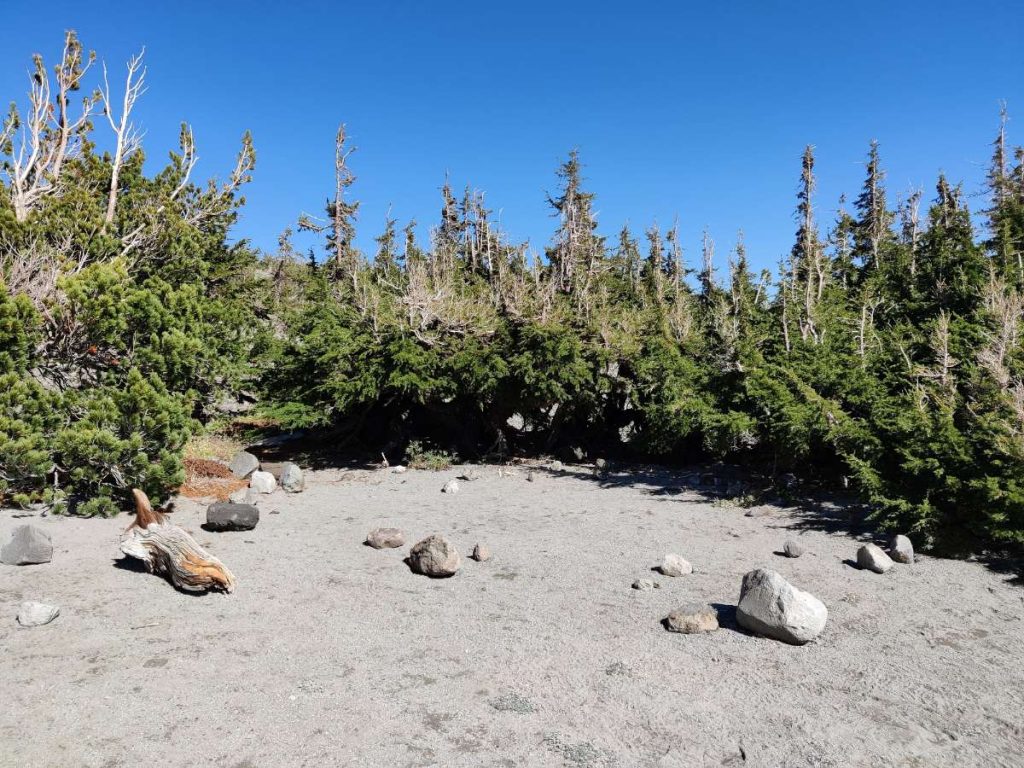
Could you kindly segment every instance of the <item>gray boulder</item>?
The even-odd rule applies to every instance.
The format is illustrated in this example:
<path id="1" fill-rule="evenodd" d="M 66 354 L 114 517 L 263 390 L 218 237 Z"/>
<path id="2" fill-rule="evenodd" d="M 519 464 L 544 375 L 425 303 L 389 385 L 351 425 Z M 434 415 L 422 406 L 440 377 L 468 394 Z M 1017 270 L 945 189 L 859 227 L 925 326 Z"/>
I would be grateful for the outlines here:
<path id="1" fill-rule="evenodd" d="M 799 558 L 804 552 L 803 547 L 792 539 L 788 539 L 784 542 L 783 551 L 786 557 L 793 558 Z"/>
<path id="2" fill-rule="evenodd" d="M 60 611 L 59 607 L 31 601 L 27 601 L 21 604 L 17 617 L 18 623 L 24 627 L 32 627 L 41 626 L 50 623 L 59 615 Z"/>
<path id="3" fill-rule="evenodd" d="M 53 548 L 50 536 L 44 531 L 33 525 L 26 524 L 15 528 L 11 538 L 0 550 L 0 562 L 9 565 L 22 565 L 47 563 L 52 560 Z"/>
<path id="4" fill-rule="evenodd" d="M 217 531 L 250 530 L 256 527 L 259 520 L 259 509 L 253 504 L 241 504 L 230 502 L 219 502 L 211 505 L 207 510 L 206 529 Z"/>
<path id="5" fill-rule="evenodd" d="M 405 542 L 405 536 L 403 531 L 397 528 L 389 527 L 387 528 L 378 528 L 371 531 L 366 538 L 366 544 L 375 549 L 392 548 L 396 548 L 404 546 Z"/>
<path id="6" fill-rule="evenodd" d="M 861 547 L 857 553 L 857 564 L 861 569 L 868 570 L 881 574 L 885 573 L 892 568 L 894 564 L 892 559 L 879 547 L 871 542 Z"/>
<path id="7" fill-rule="evenodd" d="M 238 451 L 229 464 L 229 468 L 234 475 L 239 478 L 246 478 L 258 469 L 260 465 L 258 458 L 252 454 L 246 451 Z"/>
<path id="8" fill-rule="evenodd" d="M 662 563 L 659 568 L 660 572 L 665 576 L 676 577 L 693 573 L 693 568 L 691 564 L 679 555 L 670 553 L 665 556 Z"/>
<path id="9" fill-rule="evenodd" d="M 818 636 L 825 626 L 828 614 L 826 606 L 815 597 L 792 586 L 777 572 L 767 569 L 757 569 L 747 573 L 743 578 L 736 616 L 738 624 L 752 632 L 793 644 L 804 644 Z"/>
<path id="10" fill-rule="evenodd" d="M 891 538 L 889 545 L 889 554 L 894 561 L 905 564 L 913 564 L 915 557 L 914 549 L 912 543 L 909 538 L 903 535 L 896 535 Z"/>
<path id="11" fill-rule="evenodd" d="M 281 486 L 284 491 L 290 493 L 297 493 L 303 491 L 305 487 L 304 474 L 300 467 L 296 464 L 288 461 L 278 480 Z"/>
<path id="12" fill-rule="evenodd" d="M 430 577 L 439 578 L 449 577 L 455 574 L 461 565 L 461 558 L 455 546 L 442 536 L 434 534 L 419 542 L 411 549 L 408 561 L 413 571 Z"/>
<path id="13" fill-rule="evenodd" d="M 702 604 L 689 604 L 675 610 L 669 614 L 665 620 L 665 627 L 670 631 L 688 634 L 704 633 L 717 630 L 719 626 L 717 611 L 710 606 Z"/>
<path id="14" fill-rule="evenodd" d="M 453 479 L 446 482 L 442 489 L 442 493 L 450 494 L 454 494 L 458 493 L 460 489 L 459 482 Z"/>

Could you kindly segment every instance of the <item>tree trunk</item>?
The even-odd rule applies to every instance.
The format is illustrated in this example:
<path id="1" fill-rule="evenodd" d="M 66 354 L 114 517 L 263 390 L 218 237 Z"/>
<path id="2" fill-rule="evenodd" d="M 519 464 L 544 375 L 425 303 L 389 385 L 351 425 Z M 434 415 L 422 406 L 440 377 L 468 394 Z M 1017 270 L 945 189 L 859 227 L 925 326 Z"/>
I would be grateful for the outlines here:
<path id="1" fill-rule="evenodd" d="M 146 495 L 138 489 L 132 490 L 136 505 L 136 520 L 128 530 L 129 535 L 121 542 L 121 549 L 126 555 L 143 561 L 150 572 L 166 576 L 175 587 L 187 592 L 201 592 L 213 589 L 231 592 L 235 585 L 235 578 L 219 560 L 208 553 L 184 530 L 168 522 L 161 513 L 153 510 Z"/>

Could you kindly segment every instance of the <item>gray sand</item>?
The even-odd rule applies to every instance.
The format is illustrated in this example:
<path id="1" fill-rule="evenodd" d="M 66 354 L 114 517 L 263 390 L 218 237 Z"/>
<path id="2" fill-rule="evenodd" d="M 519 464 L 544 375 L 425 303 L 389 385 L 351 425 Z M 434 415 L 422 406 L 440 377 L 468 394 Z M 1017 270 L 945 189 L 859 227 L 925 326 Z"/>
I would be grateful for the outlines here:
<path id="1" fill-rule="evenodd" d="M 254 531 L 218 534 L 201 531 L 203 505 L 183 500 L 171 520 L 189 530 L 233 571 L 240 584 L 233 595 L 180 594 L 161 578 L 115 566 L 127 515 L 113 520 L 14 518 L 12 510 L 0 513 L 0 539 L 19 523 L 34 522 L 52 534 L 55 551 L 51 565 L 0 568 L 0 763 L 4 766 L 708 766 L 1024 766 L 1024 590 L 980 564 L 927 558 L 878 576 L 849 566 L 859 542 L 848 534 L 802 529 L 800 514 L 774 509 L 754 518 L 690 492 L 663 493 L 673 476 L 611 477 L 611 488 L 584 474 L 503 476 L 486 466 L 454 496 L 439 492 L 451 472 L 311 471 L 304 494 L 276 493 L 260 501 L 262 520 Z M 766 564 L 824 601 L 831 612 L 825 632 L 811 645 L 794 647 L 742 633 L 729 618 L 744 571 Z M 376 551 L 361 542 L 376 526 L 400 526 L 411 545 L 433 531 L 448 535 L 463 554 L 462 570 L 447 581 L 413 575 L 402 562 L 409 548 Z M 724 605 L 723 628 L 707 636 L 665 632 L 659 621 L 677 606 L 697 601 Z M 61 617 L 43 628 L 20 629 L 13 618 L 22 599 L 59 604 Z M 692 561 L 698 573 L 674 579 L 650 572 L 668 551 Z M 807 549 L 799 560 L 773 555 L 790 536 Z M 466 558 L 477 541 L 488 543 L 495 557 L 484 564 Z M 656 578 L 662 588 L 643 592 L 629 588 L 637 577 Z"/>

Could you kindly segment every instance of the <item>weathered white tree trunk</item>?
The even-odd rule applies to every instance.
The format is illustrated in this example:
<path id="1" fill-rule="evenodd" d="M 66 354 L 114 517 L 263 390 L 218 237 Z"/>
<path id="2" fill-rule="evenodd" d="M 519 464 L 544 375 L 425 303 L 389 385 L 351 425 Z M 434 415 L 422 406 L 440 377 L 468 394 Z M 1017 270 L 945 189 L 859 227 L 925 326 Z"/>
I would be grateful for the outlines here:
<path id="1" fill-rule="evenodd" d="M 138 489 L 132 489 L 136 505 L 136 520 L 129 529 L 126 537 L 121 543 L 121 549 L 126 555 L 143 561 L 151 572 L 166 576 L 176 588 L 191 592 L 201 592 L 213 589 L 231 592 L 235 585 L 235 577 L 218 559 L 205 551 L 186 531 L 168 522 L 161 513 L 153 510 L 146 495 Z"/>

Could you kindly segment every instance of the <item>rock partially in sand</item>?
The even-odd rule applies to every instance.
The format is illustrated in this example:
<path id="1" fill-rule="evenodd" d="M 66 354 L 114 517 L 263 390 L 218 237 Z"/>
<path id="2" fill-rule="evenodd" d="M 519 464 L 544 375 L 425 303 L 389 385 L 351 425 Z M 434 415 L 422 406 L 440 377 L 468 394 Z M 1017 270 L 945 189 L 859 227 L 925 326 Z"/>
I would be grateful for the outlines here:
<path id="1" fill-rule="evenodd" d="M 549 465 L 549 470 L 556 472 L 562 472 L 564 468 L 563 462 L 556 460 Z"/>
<path id="2" fill-rule="evenodd" d="M 862 569 L 869 570 L 881 574 L 886 572 L 893 567 L 893 560 L 879 547 L 871 542 L 862 546 L 857 553 L 857 565 Z"/>
<path id="3" fill-rule="evenodd" d="M 242 488 L 230 494 L 229 501 L 236 504 L 254 504 L 256 501 L 257 494 L 253 492 L 251 488 L 248 487 Z"/>
<path id="4" fill-rule="evenodd" d="M 889 552 L 892 559 L 897 562 L 905 564 L 913 564 L 915 555 L 913 545 L 909 538 L 903 535 L 896 535 L 891 538 L 889 545 Z"/>
<path id="5" fill-rule="evenodd" d="M 268 472 L 258 471 L 254 471 L 250 478 L 250 488 L 254 493 L 267 494 L 273 493 L 277 486 L 277 482 L 272 474 Z"/>
<path id="6" fill-rule="evenodd" d="M 791 539 L 787 539 L 784 543 L 783 548 L 783 552 L 787 558 L 799 558 L 804 552 L 803 546 Z"/>
<path id="7" fill-rule="evenodd" d="M 436 578 L 450 577 L 456 573 L 461 564 L 461 558 L 457 550 L 447 539 L 440 535 L 434 534 L 419 542 L 411 549 L 409 557 L 409 564 L 414 572 Z"/>
<path id="8" fill-rule="evenodd" d="M 24 627 L 32 627 L 41 626 L 50 623 L 59 615 L 60 611 L 59 607 L 32 601 L 26 601 L 21 604 L 17 617 L 18 623 Z"/>
<path id="9" fill-rule="evenodd" d="M 660 584 L 652 579 L 644 578 L 635 580 L 632 584 L 632 589 L 640 591 L 649 591 L 660 588 Z"/>
<path id="10" fill-rule="evenodd" d="M 398 474 L 404 473 L 407 471 L 407 467 L 403 465 L 397 465 L 391 469 L 393 473 Z"/>
<path id="11" fill-rule="evenodd" d="M 0 550 L 0 562 L 9 565 L 22 565 L 47 563 L 52 560 L 53 548 L 50 536 L 43 530 L 33 525 L 26 524 L 15 528 L 11 538 Z"/>
<path id="12" fill-rule="evenodd" d="M 670 631 L 689 634 L 712 632 L 719 628 L 718 616 L 716 610 L 710 606 L 701 604 L 689 604 L 675 610 L 669 614 L 665 620 L 665 626 Z"/>
<path id="13" fill-rule="evenodd" d="M 690 574 L 694 571 L 691 564 L 679 555 L 670 553 L 665 555 L 662 563 L 659 567 L 660 572 L 665 576 L 674 577 Z"/>
<path id="14" fill-rule="evenodd" d="M 471 557 L 478 562 L 485 562 L 491 559 L 492 556 L 489 547 L 485 544 L 477 543 L 474 547 Z"/>
<path id="15" fill-rule="evenodd" d="M 232 459 L 229 464 L 229 468 L 236 477 L 242 478 L 246 478 L 254 472 L 259 469 L 260 463 L 257 457 L 246 451 L 239 451 Z"/>
<path id="16" fill-rule="evenodd" d="M 231 502 L 219 502 L 213 504 L 207 509 L 206 524 L 207 529 L 216 531 L 249 530 L 254 529 L 259 520 L 259 509 L 253 504 L 239 504 Z"/>
<path id="17" fill-rule="evenodd" d="M 392 548 L 396 548 L 404 546 L 405 542 L 405 536 L 403 531 L 397 528 L 391 527 L 374 529 L 366 536 L 366 544 L 375 549 Z"/>
<path id="18" fill-rule="evenodd" d="M 460 489 L 459 481 L 453 479 L 446 482 L 442 489 L 442 493 L 453 494 L 458 493 Z"/>
<path id="19" fill-rule="evenodd" d="M 536 478 L 535 472 L 533 470 L 529 470 L 526 477 L 527 482 L 534 482 Z"/>
<path id="20" fill-rule="evenodd" d="M 458 478 L 456 479 L 468 482 L 479 480 L 482 476 L 475 468 L 470 468 L 456 477 Z"/>
<path id="21" fill-rule="evenodd" d="M 747 573 L 743 579 L 736 617 L 739 625 L 753 632 L 793 644 L 804 644 L 818 636 L 825 626 L 828 614 L 826 606 L 815 597 L 792 586 L 777 572 L 766 569 L 757 569 Z"/>
<path id="22" fill-rule="evenodd" d="M 300 467 L 296 464 L 291 462 L 287 462 L 283 470 L 279 479 L 280 484 L 283 490 L 288 493 L 297 493 L 303 491 L 305 487 L 304 478 L 304 474 Z"/>

